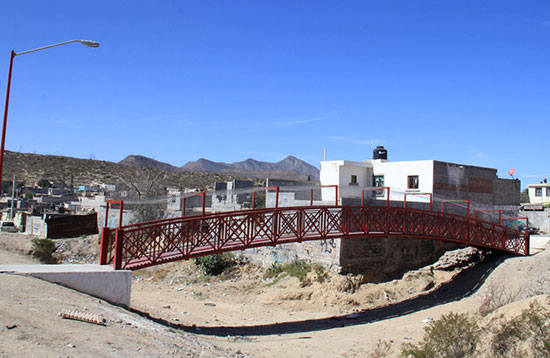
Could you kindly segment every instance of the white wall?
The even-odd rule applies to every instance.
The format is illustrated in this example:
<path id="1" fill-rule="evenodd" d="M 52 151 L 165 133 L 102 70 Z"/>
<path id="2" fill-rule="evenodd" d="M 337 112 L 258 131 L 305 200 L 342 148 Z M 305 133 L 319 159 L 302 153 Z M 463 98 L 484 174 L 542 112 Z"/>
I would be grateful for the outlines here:
<path id="1" fill-rule="evenodd" d="M 546 193 L 547 187 L 550 187 L 550 184 L 546 183 L 547 184 L 539 184 L 529 185 L 528 189 L 529 199 L 530 203 L 533 204 L 550 203 L 550 196 L 547 196 Z M 537 188 L 541 188 L 542 192 L 542 196 L 535 196 L 535 190 Z"/>
<path id="2" fill-rule="evenodd" d="M 321 162 L 320 179 L 321 185 L 339 185 L 339 197 L 344 197 L 352 195 L 356 196 L 358 191 L 360 193 L 359 187 L 371 186 L 372 166 L 371 162 L 358 162 L 339 160 L 341 161 L 325 161 Z M 332 188 L 322 188 L 322 201 L 333 202 L 335 201 L 335 190 Z M 358 186 L 350 185 L 352 175 L 356 175 Z"/>
<path id="3" fill-rule="evenodd" d="M 384 175 L 384 186 L 390 187 L 390 200 L 397 200 L 402 201 L 404 198 L 404 193 L 433 193 L 434 164 L 433 160 L 398 162 L 390 162 L 378 160 L 373 160 L 373 175 Z M 408 183 L 408 176 L 419 175 L 419 189 L 407 189 Z M 406 201 L 429 202 L 429 196 L 408 195 Z"/>
<path id="4" fill-rule="evenodd" d="M 390 187 L 390 200 L 395 200 L 402 201 L 404 198 L 404 193 L 433 193 L 434 164 L 433 160 L 398 162 L 390 162 L 383 160 L 370 160 L 362 162 L 356 162 L 340 160 L 341 161 L 327 161 L 321 162 L 320 180 L 322 185 L 339 185 L 339 197 L 356 196 L 361 196 L 361 188 L 369 187 L 373 187 L 372 178 L 373 175 L 384 175 L 384 186 Z M 412 175 L 419 175 L 419 189 L 407 189 L 408 179 Z M 322 188 L 322 199 L 325 201 L 334 201 L 334 190 L 331 188 Z M 429 202 L 429 196 L 425 196 L 407 195 L 407 201 L 425 202 Z M 352 175 L 356 175 L 358 185 L 354 186 L 350 185 Z M 380 199 L 386 198 L 386 192 Z"/>

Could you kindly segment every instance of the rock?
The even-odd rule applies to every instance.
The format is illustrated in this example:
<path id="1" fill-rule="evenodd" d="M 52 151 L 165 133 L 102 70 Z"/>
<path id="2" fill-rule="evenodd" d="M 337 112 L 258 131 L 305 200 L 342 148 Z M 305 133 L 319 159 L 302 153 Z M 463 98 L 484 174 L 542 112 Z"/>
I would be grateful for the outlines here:
<path id="1" fill-rule="evenodd" d="M 426 323 L 432 323 L 434 321 L 433 317 L 430 316 L 426 318 L 421 321 L 421 322 Z"/>

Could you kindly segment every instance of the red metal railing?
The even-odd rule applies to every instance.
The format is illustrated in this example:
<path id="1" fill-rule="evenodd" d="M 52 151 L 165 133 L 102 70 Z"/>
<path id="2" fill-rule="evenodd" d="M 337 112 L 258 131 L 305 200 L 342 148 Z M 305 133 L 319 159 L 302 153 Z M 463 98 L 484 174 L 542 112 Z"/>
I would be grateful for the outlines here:
<path id="1" fill-rule="evenodd" d="M 124 226 L 116 229 L 116 243 L 113 263 L 116 269 L 137 269 L 149 266 L 206 255 L 263 246 L 273 246 L 286 243 L 336 238 L 396 236 L 437 240 L 499 250 L 521 255 L 527 255 L 529 251 L 529 237 L 528 232 L 523 233 L 515 229 L 465 216 L 441 212 L 398 207 L 382 206 L 311 206 L 257 209 L 218 213 L 185 218 L 173 218 Z"/>
<path id="2" fill-rule="evenodd" d="M 182 217 L 184 217 L 186 216 L 185 212 L 186 208 L 186 199 L 187 197 L 196 196 L 202 196 L 202 213 L 203 217 L 205 215 L 206 201 L 206 193 L 204 192 L 196 192 L 198 193 L 187 194 L 187 195 L 182 197 Z"/>
<path id="3" fill-rule="evenodd" d="M 106 210 L 104 227 L 102 229 L 100 245 L 100 257 L 99 259 L 100 265 L 104 265 L 112 260 L 112 249 L 115 242 L 114 238 L 112 237 L 113 231 L 112 229 L 108 227 L 108 221 L 110 204 L 119 204 L 120 208 L 119 215 L 119 228 L 122 227 L 123 211 L 124 206 L 123 201 L 108 200 L 106 204 Z"/>
<path id="4" fill-rule="evenodd" d="M 477 213 L 482 212 L 497 212 L 498 214 L 498 221 L 499 225 L 502 225 L 502 210 L 498 209 L 477 209 L 473 211 L 474 217 L 475 220 L 477 217 Z"/>
<path id="5" fill-rule="evenodd" d="M 430 211 L 433 210 L 433 195 L 432 193 L 410 192 L 405 192 L 404 195 L 403 207 L 406 208 L 407 208 L 407 196 L 413 195 L 420 196 L 429 196 L 429 205 Z"/>
<path id="6" fill-rule="evenodd" d="M 319 185 L 310 188 L 310 206 L 313 206 L 313 190 L 316 188 L 333 188 L 335 191 L 335 205 L 338 206 L 338 185 Z"/>

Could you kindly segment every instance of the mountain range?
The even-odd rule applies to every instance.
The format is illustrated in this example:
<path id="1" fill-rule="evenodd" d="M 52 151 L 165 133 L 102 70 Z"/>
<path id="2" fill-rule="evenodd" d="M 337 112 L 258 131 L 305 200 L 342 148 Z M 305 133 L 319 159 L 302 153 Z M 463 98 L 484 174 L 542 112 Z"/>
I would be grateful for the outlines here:
<path id="1" fill-rule="evenodd" d="M 274 163 L 260 161 L 250 158 L 243 161 L 231 163 L 217 162 L 212 161 L 203 158 L 187 163 L 181 167 L 177 167 L 167 163 L 162 162 L 140 155 L 130 155 L 118 163 L 128 165 L 154 168 L 172 172 L 201 172 L 243 176 L 256 178 L 275 177 L 281 179 L 286 179 L 307 180 L 308 177 L 313 180 L 319 180 L 319 169 L 300 159 L 293 156 L 289 156 L 278 162 Z"/>

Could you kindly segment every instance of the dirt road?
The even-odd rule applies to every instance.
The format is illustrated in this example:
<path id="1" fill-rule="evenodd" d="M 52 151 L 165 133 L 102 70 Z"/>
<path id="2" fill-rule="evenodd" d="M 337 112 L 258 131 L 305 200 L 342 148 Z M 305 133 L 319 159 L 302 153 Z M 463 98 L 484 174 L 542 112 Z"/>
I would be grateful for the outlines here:
<path id="1" fill-rule="evenodd" d="M 477 312 L 487 291 L 495 288 L 529 294 L 550 293 L 550 249 L 530 257 L 492 257 L 471 269 L 462 272 L 427 269 L 411 272 L 401 279 L 376 285 L 372 284 L 355 285 L 351 277 L 330 276 L 324 283 L 314 281 L 303 287 L 296 278 L 266 279 L 261 269 L 245 265 L 228 277 L 208 278 L 200 275 L 192 262 L 175 263 L 137 272 L 133 275 L 132 310 L 126 310 L 74 291 L 32 278 L 0 274 L 0 357 L 120 357 L 132 355 L 139 357 L 283 357 L 367 357 L 380 340 L 391 342 L 392 352 L 387 356 L 397 356 L 402 343 L 416 341 L 422 338 L 427 322 L 449 312 Z M 0 263 L 28 263 L 28 238 L 6 238 L 0 234 Z M 57 315 L 64 310 L 69 310 L 100 315 L 107 320 L 107 326 L 63 319 Z M 81 241 L 75 240 L 80 256 L 88 257 Z M 72 244 L 65 242 L 65 256 L 69 252 Z M 452 283 L 441 284 L 457 273 Z M 88 240 L 92 245 L 96 240 Z"/>

